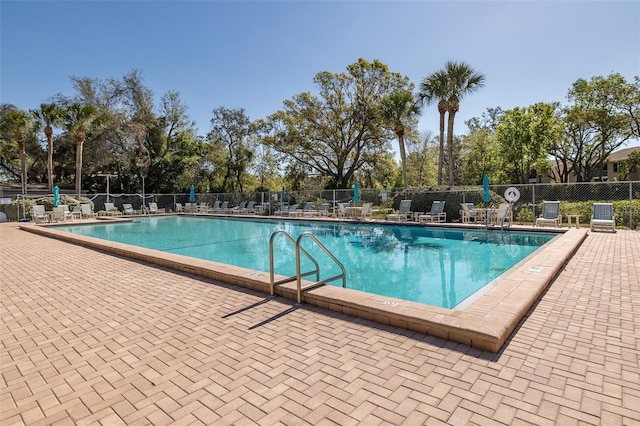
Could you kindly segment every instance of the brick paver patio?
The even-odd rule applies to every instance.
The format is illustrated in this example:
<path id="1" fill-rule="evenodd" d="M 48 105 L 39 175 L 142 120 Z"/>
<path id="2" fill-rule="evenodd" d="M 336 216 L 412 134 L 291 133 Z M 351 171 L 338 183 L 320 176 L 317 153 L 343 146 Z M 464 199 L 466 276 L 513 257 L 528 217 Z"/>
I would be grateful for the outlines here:
<path id="1" fill-rule="evenodd" d="M 1 345 L 0 425 L 27 424 L 156 424 L 365 424 L 481 424 L 640 424 L 640 232 L 592 233 L 554 283 L 522 323 L 501 352 L 493 354 L 436 338 L 307 306 L 288 312 L 293 303 L 282 298 L 267 300 L 263 294 L 208 281 L 18 230 L 15 223 L 0 224 Z M 262 301 L 266 301 L 234 315 L 224 316 Z"/>

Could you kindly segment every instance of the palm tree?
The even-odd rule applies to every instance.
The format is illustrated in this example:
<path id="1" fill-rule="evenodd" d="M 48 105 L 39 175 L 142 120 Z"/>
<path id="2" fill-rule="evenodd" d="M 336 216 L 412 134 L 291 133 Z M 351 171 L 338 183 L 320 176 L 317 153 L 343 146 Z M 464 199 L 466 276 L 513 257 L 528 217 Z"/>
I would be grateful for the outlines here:
<path id="1" fill-rule="evenodd" d="M 69 135 L 75 139 L 76 143 L 76 187 L 75 189 L 79 200 L 81 195 L 81 182 L 83 146 L 90 132 L 96 128 L 100 121 L 97 109 L 92 105 L 73 103 L 66 107 L 63 118 L 64 120 L 64 126 Z"/>
<path id="2" fill-rule="evenodd" d="M 448 183 L 451 187 L 454 183 L 453 139 L 453 131 L 455 115 L 459 110 L 460 101 L 465 94 L 471 93 L 484 86 L 485 76 L 474 71 L 470 66 L 463 62 L 454 62 L 450 61 L 445 64 L 444 72 L 447 74 L 447 90 L 448 94 L 446 102 L 446 109 L 448 113 L 447 140 L 449 179 Z"/>
<path id="3" fill-rule="evenodd" d="M 27 193 L 27 180 L 26 159 L 25 144 L 28 132 L 32 131 L 33 123 L 31 115 L 24 111 L 12 108 L 8 111 L 3 111 L 0 123 L 0 127 L 3 133 L 5 134 L 17 143 L 19 151 L 21 175 L 21 190 L 23 195 Z"/>
<path id="4" fill-rule="evenodd" d="M 31 111 L 37 123 L 38 127 L 43 129 L 48 143 L 48 157 L 47 161 L 48 183 L 49 192 L 53 192 L 53 126 L 59 126 L 62 122 L 62 111 L 56 104 L 50 103 L 52 104 L 41 104 L 40 109 Z"/>
<path id="5" fill-rule="evenodd" d="M 405 129 L 405 123 L 413 119 L 420 114 L 420 108 L 415 101 L 411 92 L 407 90 L 400 90 L 392 93 L 382 101 L 381 114 L 384 121 L 393 127 L 395 133 L 398 139 L 400 155 L 402 164 L 403 182 L 404 190 L 407 191 L 407 177 L 406 154 L 404 141 Z"/>
<path id="6" fill-rule="evenodd" d="M 445 71 L 438 71 L 424 78 L 420 88 L 419 96 L 422 102 L 428 105 L 438 100 L 438 109 L 440 116 L 439 151 L 438 171 L 437 178 L 438 185 L 442 185 L 442 170 L 444 162 L 444 143 L 446 103 L 446 99 L 448 96 L 447 86 L 448 80 Z"/>

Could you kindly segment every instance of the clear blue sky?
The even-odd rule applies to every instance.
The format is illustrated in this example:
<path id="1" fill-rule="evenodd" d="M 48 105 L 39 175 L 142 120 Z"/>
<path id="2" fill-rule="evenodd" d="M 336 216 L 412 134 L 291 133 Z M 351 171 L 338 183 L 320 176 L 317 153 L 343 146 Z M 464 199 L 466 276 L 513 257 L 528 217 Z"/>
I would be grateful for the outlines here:
<path id="1" fill-rule="evenodd" d="M 566 103 L 567 91 L 575 80 L 618 72 L 631 82 L 634 75 L 640 75 L 640 1 L 198 1 L 0 1 L 1 46 L 0 103 L 11 103 L 22 109 L 36 108 L 56 93 L 74 96 L 69 77 L 120 78 L 133 69 L 141 70 L 145 85 L 153 90 L 156 99 L 171 89 L 179 92 L 202 136 L 210 130 L 211 111 L 216 107 L 244 108 L 252 120 L 262 118 L 282 108 L 282 101 L 304 91 L 315 91 L 313 76 L 320 71 L 342 72 L 359 58 L 378 59 L 417 84 L 427 75 L 441 68 L 447 60 L 464 61 L 486 77 L 486 87 L 462 100 L 455 133 L 466 134 L 465 119 L 479 116 L 490 107 L 514 108 L 542 101 Z M 438 112 L 434 105 L 423 112 L 419 128 L 438 132 Z"/>

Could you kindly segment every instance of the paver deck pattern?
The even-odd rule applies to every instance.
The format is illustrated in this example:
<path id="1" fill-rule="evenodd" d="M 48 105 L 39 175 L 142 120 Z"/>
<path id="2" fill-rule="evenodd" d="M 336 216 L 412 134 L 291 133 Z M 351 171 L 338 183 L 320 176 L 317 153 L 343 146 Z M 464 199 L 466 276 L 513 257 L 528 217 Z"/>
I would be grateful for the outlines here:
<path id="1" fill-rule="evenodd" d="M 18 230 L 15 223 L 0 224 L 0 309 L 1 341 L 0 424 L 102 424 L 106 425 L 129 424 L 366 424 L 482 424 L 640 424 L 640 232 L 591 233 L 571 261 L 524 320 L 500 353 L 493 354 L 417 333 L 307 306 L 290 311 L 292 302 L 279 298 L 266 301 L 264 294 L 213 282 Z M 263 301 L 249 309 L 230 316 L 225 315 Z"/>

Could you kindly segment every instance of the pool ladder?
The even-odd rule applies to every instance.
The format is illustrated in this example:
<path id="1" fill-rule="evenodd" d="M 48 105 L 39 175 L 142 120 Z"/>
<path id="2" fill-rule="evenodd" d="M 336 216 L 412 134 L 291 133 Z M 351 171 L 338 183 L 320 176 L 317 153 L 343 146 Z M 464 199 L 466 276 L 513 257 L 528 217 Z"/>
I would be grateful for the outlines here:
<path id="1" fill-rule="evenodd" d="M 308 231 L 302 232 L 295 241 L 285 230 L 276 230 L 271 236 L 269 244 L 270 277 L 271 291 L 271 296 L 275 295 L 275 286 L 281 284 L 295 280 L 297 281 L 297 304 L 302 303 L 302 292 L 316 288 L 330 282 L 341 278 L 343 288 L 346 287 L 346 273 L 343 264 L 316 238 L 314 234 Z M 296 275 L 284 278 L 276 282 L 275 279 L 273 242 L 279 233 L 283 235 L 291 242 L 295 244 L 296 264 Z M 326 279 L 320 280 L 320 267 L 316 259 L 301 246 L 301 241 L 305 238 L 309 238 L 329 256 L 341 269 L 341 274 Z M 307 272 L 301 272 L 301 252 L 315 265 L 315 269 Z M 316 274 L 316 282 L 302 286 L 302 277 L 308 276 Z"/>

